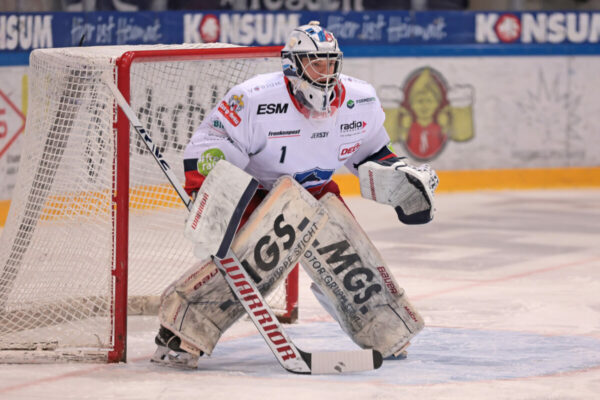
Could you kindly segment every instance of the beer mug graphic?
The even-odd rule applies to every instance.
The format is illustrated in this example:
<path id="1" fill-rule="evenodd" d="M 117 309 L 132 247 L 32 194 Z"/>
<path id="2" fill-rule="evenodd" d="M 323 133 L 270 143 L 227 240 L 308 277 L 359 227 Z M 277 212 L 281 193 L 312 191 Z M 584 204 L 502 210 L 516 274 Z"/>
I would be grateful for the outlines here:
<path id="1" fill-rule="evenodd" d="M 450 104 L 449 108 L 451 124 L 449 134 L 451 139 L 458 142 L 463 142 L 472 139 L 474 135 L 473 120 L 473 108 L 474 90 L 471 85 L 456 85 L 451 88 L 447 96 Z"/>

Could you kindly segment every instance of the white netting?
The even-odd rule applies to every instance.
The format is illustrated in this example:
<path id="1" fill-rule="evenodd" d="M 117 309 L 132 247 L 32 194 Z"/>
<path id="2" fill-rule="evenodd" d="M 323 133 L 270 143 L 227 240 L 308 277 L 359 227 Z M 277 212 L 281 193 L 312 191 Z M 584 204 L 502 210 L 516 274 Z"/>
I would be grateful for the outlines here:
<path id="1" fill-rule="evenodd" d="M 280 64 L 277 58 L 240 58 L 180 61 L 157 51 L 207 46 L 177 46 L 137 46 L 38 50 L 32 53 L 30 64 L 30 101 L 18 180 L 6 226 L 0 241 L 0 349 L 64 348 L 111 349 L 113 341 L 113 280 L 114 241 L 123 240 L 114 234 L 115 209 L 113 203 L 115 159 L 115 102 L 109 90 L 100 80 L 104 72 L 116 75 L 115 60 L 128 50 L 154 50 L 161 60 L 145 58 L 131 66 L 131 105 L 179 179 L 184 182 L 182 152 L 194 130 L 230 87 L 256 74 L 277 70 Z M 191 266 L 194 261 L 190 244 L 182 235 L 186 210 L 143 144 L 131 130 L 130 135 L 129 274 L 129 295 L 132 300 L 157 299 L 165 286 Z M 150 307 L 143 301 L 131 301 L 135 309 Z M 280 298 L 272 305 L 285 308 L 284 300 Z"/>

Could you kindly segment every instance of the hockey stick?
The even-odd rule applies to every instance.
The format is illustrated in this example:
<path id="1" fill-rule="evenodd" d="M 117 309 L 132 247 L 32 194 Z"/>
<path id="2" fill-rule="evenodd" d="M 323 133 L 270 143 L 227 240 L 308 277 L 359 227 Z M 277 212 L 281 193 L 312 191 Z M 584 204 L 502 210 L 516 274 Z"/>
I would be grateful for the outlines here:
<path id="1" fill-rule="evenodd" d="M 257 288 L 254 282 L 243 267 L 230 247 L 243 213 L 258 185 L 257 181 L 252 179 L 239 202 L 227 229 L 226 234 L 216 254 L 213 258 L 217 266 L 224 276 L 228 284 L 282 367 L 291 373 L 306 374 L 319 374 L 366 371 L 379 368 L 382 363 L 382 354 L 375 350 L 364 350 L 308 353 L 301 350 L 291 341 L 269 306 Z M 104 82 L 113 94 L 119 106 L 125 114 L 138 135 L 142 138 L 148 149 L 187 208 L 191 209 L 192 203 L 187 194 L 147 132 L 127 102 L 110 77 L 104 76 Z"/>

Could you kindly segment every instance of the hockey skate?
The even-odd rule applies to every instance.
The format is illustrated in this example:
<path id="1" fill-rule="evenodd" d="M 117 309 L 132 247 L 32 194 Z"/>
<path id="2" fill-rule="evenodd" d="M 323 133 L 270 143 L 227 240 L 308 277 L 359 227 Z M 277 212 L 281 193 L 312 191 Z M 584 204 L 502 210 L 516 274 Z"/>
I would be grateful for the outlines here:
<path id="1" fill-rule="evenodd" d="M 408 354 L 406 350 L 403 350 L 396 354 L 393 354 L 389 356 L 384 358 L 384 360 L 388 361 L 397 360 L 403 360 L 407 358 L 408 356 Z"/>
<path id="2" fill-rule="evenodd" d="M 395 353 L 388 356 L 383 359 L 389 361 L 394 360 L 402 360 L 406 359 L 408 355 L 407 350 L 407 349 L 410 344 L 410 342 L 408 342 L 408 343 Z"/>
<path id="3" fill-rule="evenodd" d="M 167 366 L 189 368 L 197 368 L 199 357 L 203 355 L 203 351 L 198 350 L 198 354 L 194 354 L 185 350 L 181 346 L 181 339 L 165 327 L 161 326 L 155 340 L 157 348 L 150 361 Z"/>

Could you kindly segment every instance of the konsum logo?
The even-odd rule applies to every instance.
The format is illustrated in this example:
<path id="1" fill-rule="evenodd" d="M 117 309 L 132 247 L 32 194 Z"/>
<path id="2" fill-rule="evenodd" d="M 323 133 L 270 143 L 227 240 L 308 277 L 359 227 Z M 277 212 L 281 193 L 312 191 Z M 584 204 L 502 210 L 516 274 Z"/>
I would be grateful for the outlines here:
<path id="1" fill-rule="evenodd" d="M 220 42 L 247 45 L 255 43 L 260 45 L 283 44 L 291 31 L 301 24 L 299 13 L 274 14 L 252 13 L 222 13 L 218 15 L 214 14 L 192 13 L 184 15 L 184 43 L 205 43 Z"/>
<path id="2" fill-rule="evenodd" d="M 48 48 L 53 47 L 52 20 L 53 15 L 20 15 L 11 14 L 7 15 L 0 15 L 0 50 L 26 50 L 40 48 Z"/>
<path id="3" fill-rule="evenodd" d="M 548 43 L 553 44 L 566 42 L 575 43 L 598 43 L 600 36 L 600 13 L 553 12 L 555 13 L 522 13 L 518 15 L 509 13 L 477 13 L 475 23 L 476 27 L 475 38 L 477 43 L 510 43 L 519 41 L 521 43 Z"/>

